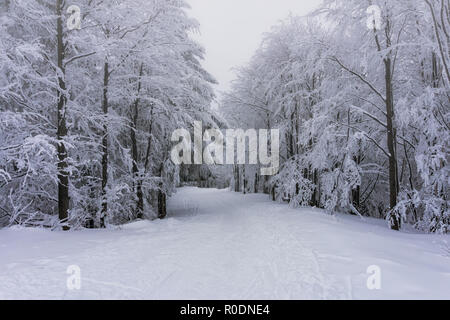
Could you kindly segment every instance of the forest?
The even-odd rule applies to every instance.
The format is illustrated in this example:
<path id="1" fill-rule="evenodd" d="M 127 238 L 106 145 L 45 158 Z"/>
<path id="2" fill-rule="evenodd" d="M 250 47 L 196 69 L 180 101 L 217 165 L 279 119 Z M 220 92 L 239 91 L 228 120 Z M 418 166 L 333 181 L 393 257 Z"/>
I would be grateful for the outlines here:
<path id="1" fill-rule="evenodd" d="M 81 27 L 71 30 L 66 23 L 68 5 L 67 1 L 20 1 L 3 2 L 1 39 L 0 130 L 1 224 L 68 228 L 89 227 L 103 228 L 108 224 L 119 224 L 152 215 L 151 204 L 160 218 L 165 217 L 165 202 L 177 186 L 177 169 L 168 158 L 171 131 L 195 120 L 211 121 L 210 103 L 215 96 L 211 84 L 216 82 L 200 65 L 204 50 L 188 35 L 199 27 L 185 12 L 186 2 L 177 0 L 99 1 L 77 1 L 81 15 Z"/>
<path id="2" fill-rule="evenodd" d="M 188 2 L 181 0 L 75 0 L 2 0 L 0 4 L 0 227 L 20 226 L 72 230 L 122 225 L 140 219 L 164 219 L 167 215 L 167 202 L 180 186 L 193 184 L 200 187 L 225 188 L 246 194 L 261 193 L 276 202 L 286 202 L 291 208 L 316 207 L 328 212 L 385 219 L 389 228 L 400 231 L 407 224 L 424 233 L 450 233 L 449 187 L 450 177 L 450 4 L 448 0 L 324 0 L 319 9 L 304 17 L 290 16 L 271 28 L 247 65 L 238 68 L 230 90 L 219 95 L 214 88 L 217 81 L 202 65 L 206 50 L 191 37 L 201 26 L 189 16 Z M 192 131 L 195 121 L 202 121 L 204 129 L 278 129 L 280 133 L 280 168 L 275 176 L 261 176 L 261 166 L 252 164 L 220 165 L 176 165 L 170 160 L 172 132 L 181 128 Z M 70 19 L 75 3 L 79 8 L 80 26 Z M 380 12 L 367 10 L 375 4 Z"/>

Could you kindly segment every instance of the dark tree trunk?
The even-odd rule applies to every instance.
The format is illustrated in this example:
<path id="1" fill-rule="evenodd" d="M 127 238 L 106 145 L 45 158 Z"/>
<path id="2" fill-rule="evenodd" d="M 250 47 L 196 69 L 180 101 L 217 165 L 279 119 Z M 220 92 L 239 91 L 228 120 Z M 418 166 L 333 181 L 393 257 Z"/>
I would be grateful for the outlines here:
<path id="1" fill-rule="evenodd" d="M 269 176 L 264 176 L 263 193 L 269 195 L 270 193 L 270 189 Z"/>
<path id="2" fill-rule="evenodd" d="M 66 148 L 64 144 L 64 140 L 68 132 L 66 124 L 66 114 L 67 100 L 66 93 L 65 70 L 64 64 L 65 52 L 65 46 L 63 36 L 63 23 L 62 19 L 63 7 L 62 0 L 57 0 L 56 3 L 57 25 L 57 56 L 59 72 L 58 77 L 58 99 L 57 132 L 58 146 L 57 150 L 58 154 L 58 205 L 59 219 L 62 224 L 67 224 L 69 207 L 69 178 L 67 157 L 68 157 Z M 69 230 L 69 226 L 63 226 L 63 230 Z"/>
<path id="3" fill-rule="evenodd" d="M 286 132 L 285 136 L 286 142 L 287 140 L 286 151 L 286 159 L 290 160 L 293 154 L 293 136 L 292 132 Z"/>
<path id="4" fill-rule="evenodd" d="M 390 205 L 391 212 L 396 206 L 399 189 L 398 172 L 398 167 L 396 153 L 396 130 L 394 124 L 394 119 L 395 115 L 394 106 L 393 77 L 393 64 L 391 56 L 391 53 L 388 53 L 386 58 L 384 58 L 385 72 L 385 86 L 386 96 L 384 100 L 386 107 L 386 119 L 387 139 L 389 170 L 389 183 Z M 386 49 L 390 50 L 392 45 L 390 35 L 391 37 L 391 20 L 388 18 L 385 23 Z M 401 219 L 395 215 L 391 215 L 391 229 L 399 231 L 401 227 Z M 376 43 L 379 51 L 382 51 L 382 49 L 377 32 L 374 30 Z"/>
<path id="5" fill-rule="evenodd" d="M 361 204 L 360 201 L 360 186 L 359 186 L 354 190 L 352 192 L 353 205 L 359 210 Z"/>
<path id="6" fill-rule="evenodd" d="M 150 157 L 152 146 L 153 124 L 154 106 L 152 103 L 151 108 L 150 115 L 150 119 L 149 132 L 148 130 L 149 135 L 147 144 L 147 148 L 146 152 L 144 168 L 146 173 L 148 172 L 150 163 Z"/>
<path id="7" fill-rule="evenodd" d="M 438 88 L 439 86 L 440 73 L 439 72 L 439 65 L 437 58 L 436 53 L 433 52 L 432 55 L 432 87 L 434 88 Z"/>
<path id="8" fill-rule="evenodd" d="M 105 116 L 103 128 L 102 151 L 102 212 L 100 220 L 100 227 L 105 229 L 105 219 L 107 215 L 108 207 L 107 192 L 106 188 L 108 183 L 108 133 L 107 118 L 109 110 L 108 94 L 109 84 L 109 75 L 110 77 L 109 69 L 109 65 L 107 60 L 104 65 L 104 75 L 103 92 L 102 107 L 104 116 Z"/>
<path id="9" fill-rule="evenodd" d="M 158 217 L 159 219 L 163 219 L 167 216 L 166 201 L 166 195 L 163 191 L 159 190 L 158 193 Z"/>
<path id="10" fill-rule="evenodd" d="M 265 177 L 264 175 L 264 181 L 263 192 L 266 194 L 270 195 L 271 191 L 270 182 L 269 184 L 270 177 L 266 175 Z M 268 112 L 267 111 L 266 118 L 266 128 L 270 133 L 271 127 L 271 123 L 270 118 L 271 114 Z M 268 139 L 267 144 L 268 155 L 269 154 L 271 154 L 271 144 Z"/>
<path id="11" fill-rule="evenodd" d="M 137 97 L 133 104 L 131 130 L 130 137 L 131 135 L 132 151 L 132 157 L 133 163 L 132 168 L 133 176 L 136 182 L 136 195 L 138 200 L 136 209 L 137 213 L 137 218 L 142 220 L 144 211 L 144 204 L 142 188 L 142 181 L 139 176 L 138 160 L 138 153 L 137 136 L 136 138 L 139 113 L 139 104 L 140 100 L 139 95 L 141 90 L 142 84 L 141 80 L 143 73 L 143 64 L 141 64 L 139 72 L 139 78 L 137 92 Z"/>
<path id="12" fill-rule="evenodd" d="M 240 192 L 240 172 L 239 167 L 240 166 L 236 165 L 234 167 L 234 173 L 235 183 L 235 187 L 234 185 L 235 192 Z"/>
<path id="13" fill-rule="evenodd" d="M 247 192 L 247 187 L 248 187 L 247 185 L 248 183 L 246 175 L 245 165 L 242 165 L 243 179 L 243 194 L 246 194 Z"/>
<path id="14" fill-rule="evenodd" d="M 164 191 L 162 189 L 163 186 L 161 182 L 160 188 L 158 191 L 158 217 L 159 219 L 163 219 L 165 218 L 167 214 L 166 203 L 166 195 Z M 161 165 L 160 170 L 160 176 L 161 180 L 163 178 L 164 170 L 164 161 Z"/>
<path id="15" fill-rule="evenodd" d="M 352 195 L 353 205 L 359 210 L 361 206 L 361 186 L 357 186 L 357 188 L 356 189 L 352 191 Z M 361 156 L 360 154 L 356 157 L 355 155 L 354 159 L 355 163 L 357 163 L 359 166 L 361 163 Z"/>
<path id="16" fill-rule="evenodd" d="M 318 171 L 319 170 L 315 169 L 313 171 L 313 177 L 312 182 L 315 184 L 312 201 L 313 207 L 319 207 L 319 200 L 318 200 L 320 197 L 318 187 L 318 182 L 319 176 Z"/>
<path id="17" fill-rule="evenodd" d="M 390 204 L 390 209 L 392 210 L 397 206 L 398 188 L 398 173 L 396 151 L 396 132 L 394 126 L 394 104 L 392 80 L 392 62 L 390 56 L 384 60 L 385 66 L 386 97 L 387 130 L 387 143 L 389 155 L 389 182 Z M 392 216 L 391 227 L 394 230 L 400 230 L 401 222 L 397 216 Z"/>

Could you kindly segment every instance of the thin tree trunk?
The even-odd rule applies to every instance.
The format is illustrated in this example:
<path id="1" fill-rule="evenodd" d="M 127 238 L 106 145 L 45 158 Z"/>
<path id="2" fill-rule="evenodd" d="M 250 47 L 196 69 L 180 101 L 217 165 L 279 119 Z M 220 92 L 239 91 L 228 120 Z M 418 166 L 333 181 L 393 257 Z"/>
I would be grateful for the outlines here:
<path id="1" fill-rule="evenodd" d="M 265 175 L 264 177 L 264 181 L 263 192 L 266 194 L 270 195 L 271 193 L 270 179 L 268 175 Z M 270 114 L 268 111 L 266 115 L 266 121 L 267 129 L 270 133 L 271 127 Z M 271 144 L 268 138 L 267 145 L 268 154 L 271 154 Z"/>
<path id="2" fill-rule="evenodd" d="M 385 73 L 385 80 L 386 96 L 384 100 L 386 107 L 387 140 L 389 168 L 389 183 L 390 205 L 390 210 L 393 210 L 396 206 L 399 189 L 398 172 L 398 167 L 396 153 L 396 130 L 394 126 L 394 119 L 395 115 L 394 106 L 393 79 L 392 69 L 393 71 L 393 65 L 391 57 L 391 52 L 385 59 L 384 57 Z M 390 50 L 391 46 L 390 32 L 391 24 L 389 19 L 387 19 L 385 28 L 386 40 L 386 48 Z M 401 219 L 396 216 L 391 216 L 391 229 L 399 231 L 401 227 Z M 379 51 L 382 51 L 381 45 L 377 33 L 375 29 L 374 30 L 376 43 Z"/>
<path id="3" fill-rule="evenodd" d="M 167 216 L 166 201 L 166 194 L 160 190 L 158 190 L 158 217 L 159 219 L 163 219 Z"/>
<path id="4" fill-rule="evenodd" d="M 69 178 L 67 157 L 68 157 L 66 148 L 64 144 L 64 140 L 68 132 L 66 124 L 66 114 L 67 100 L 66 93 L 65 70 L 64 66 L 65 50 L 63 35 L 63 26 L 62 17 L 63 7 L 62 0 L 57 0 L 56 3 L 57 25 L 57 45 L 58 75 L 58 99 L 57 132 L 58 146 L 57 150 L 58 154 L 58 203 L 59 219 L 62 224 L 66 224 L 68 220 L 69 200 Z M 69 230 L 69 226 L 63 226 L 63 230 Z"/>
<path id="5" fill-rule="evenodd" d="M 234 188 L 235 192 L 240 192 L 240 172 L 239 167 L 240 166 L 236 165 L 234 167 L 234 172 L 235 184 Z"/>
<path id="6" fill-rule="evenodd" d="M 362 186 L 358 185 L 355 190 L 352 191 L 352 193 L 353 205 L 359 210 L 361 206 L 361 187 Z M 355 163 L 357 163 L 358 167 L 361 163 L 361 156 L 360 154 L 356 157 L 355 155 L 354 159 Z"/>
<path id="7" fill-rule="evenodd" d="M 146 174 L 147 173 L 149 169 L 150 160 L 150 156 L 152 147 L 152 143 L 153 125 L 154 105 L 152 103 L 151 107 L 150 118 L 151 118 L 149 128 L 149 136 L 147 146 L 145 161 L 145 166 L 144 164 L 145 170 Z"/>
<path id="8" fill-rule="evenodd" d="M 138 148 L 136 135 L 137 131 L 137 125 L 139 114 L 139 104 L 140 100 L 139 95 L 141 90 L 142 84 L 141 80 L 143 73 L 143 63 L 142 63 L 139 70 L 139 78 L 137 92 L 137 97 L 133 104 L 131 130 L 130 137 L 131 135 L 132 151 L 132 157 L 133 163 L 132 167 L 133 177 L 136 181 L 136 195 L 138 200 L 136 209 L 137 213 L 137 218 L 142 220 L 144 211 L 144 205 L 142 187 L 142 182 L 139 177 L 138 158 Z"/>
<path id="9" fill-rule="evenodd" d="M 313 174 L 314 191 L 313 194 L 313 206 L 315 207 L 319 207 L 319 200 L 318 202 L 319 197 L 318 182 L 319 174 L 317 169 L 314 169 Z"/>
<path id="10" fill-rule="evenodd" d="M 109 82 L 109 75 L 110 77 L 109 68 L 109 63 L 105 60 L 104 69 L 103 97 L 102 103 L 103 113 L 105 117 L 105 123 L 103 126 L 102 152 L 102 212 L 100 222 L 100 227 L 105 229 L 105 219 L 107 215 L 108 207 L 107 192 L 106 188 L 108 183 L 108 130 L 107 121 L 106 117 L 108 116 L 109 108 L 108 96 Z"/>
<path id="11" fill-rule="evenodd" d="M 433 20 L 434 27 L 436 39 L 438 45 L 439 51 L 441 58 L 444 71 L 445 81 L 447 87 L 450 83 L 450 73 L 447 61 L 448 59 L 448 52 L 445 52 L 445 48 L 442 38 L 441 40 L 440 29 L 440 25 L 436 16 L 432 3 L 427 0 L 425 0 L 430 10 L 431 15 Z M 448 36 L 445 27 L 445 22 L 441 27 L 445 28 L 443 30 L 446 36 Z M 443 17 L 444 15 L 442 12 L 441 16 Z"/>
<path id="12" fill-rule="evenodd" d="M 432 87 L 434 88 L 438 88 L 439 86 L 439 79 L 440 77 L 437 57 L 436 53 L 433 52 L 432 55 Z"/>
<path id="13" fill-rule="evenodd" d="M 392 210 L 397 206 L 398 188 L 398 173 L 396 153 L 396 131 L 394 127 L 394 101 L 393 97 L 392 74 L 392 65 L 391 58 L 389 57 L 385 59 L 385 71 L 386 93 L 386 103 L 387 125 L 387 143 L 389 154 L 389 177 L 390 209 Z M 394 230 L 400 230 L 401 222 L 397 216 L 392 216 L 391 228 Z"/>
<path id="14" fill-rule="evenodd" d="M 245 165 L 242 165 L 243 177 L 243 194 L 246 194 L 247 192 L 247 179 L 246 174 Z"/>
<path id="15" fill-rule="evenodd" d="M 163 219 L 167 216 L 166 195 L 160 188 L 158 191 L 158 217 L 159 219 Z M 163 178 L 164 168 L 164 161 L 161 165 L 160 170 L 160 178 Z"/>

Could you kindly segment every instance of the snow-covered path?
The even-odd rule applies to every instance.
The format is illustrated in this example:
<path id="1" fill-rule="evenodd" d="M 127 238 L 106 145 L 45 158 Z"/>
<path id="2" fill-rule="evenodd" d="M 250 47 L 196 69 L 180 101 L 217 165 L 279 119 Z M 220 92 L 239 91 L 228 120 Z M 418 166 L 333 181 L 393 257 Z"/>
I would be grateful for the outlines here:
<path id="1" fill-rule="evenodd" d="M 371 220 L 361 221 L 356 217 L 341 216 L 331 217 L 316 209 L 290 209 L 287 205 L 270 202 L 264 195 L 241 195 L 222 190 L 184 188 L 169 202 L 169 219 L 161 221 L 142 221 L 125 226 L 118 230 L 90 230 L 64 233 L 39 230 L 0 230 L 0 299 L 194 299 L 386 299 L 407 298 L 411 299 L 450 298 L 450 237 L 391 232 L 382 222 Z M 367 285 L 367 268 L 373 265 L 380 266 L 382 290 L 368 290 Z M 81 271 L 81 290 L 69 290 L 66 284 L 68 276 L 66 269 L 72 265 L 79 266 Z"/>

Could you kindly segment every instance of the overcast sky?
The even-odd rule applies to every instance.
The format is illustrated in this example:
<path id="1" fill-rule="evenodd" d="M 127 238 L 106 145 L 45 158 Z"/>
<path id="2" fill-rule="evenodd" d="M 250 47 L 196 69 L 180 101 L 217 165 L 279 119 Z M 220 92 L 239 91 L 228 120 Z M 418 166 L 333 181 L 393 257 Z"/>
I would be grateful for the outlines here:
<path id="1" fill-rule="evenodd" d="M 322 0 L 187 0 L 191 6 L 190 15 L 199 21 L 201 34 L 196 37 L 206 50 L 206 59 L 204 66 L 220 83 L 218 90 L 223 92 L 229 88 L 230 82 L 234 79 L 233 68 L 247 63 L 261 42 L 263 34 L 279 21 L 285 18 L 291 13 L 297 15 L 305 15 L 318 6 Z"/>

